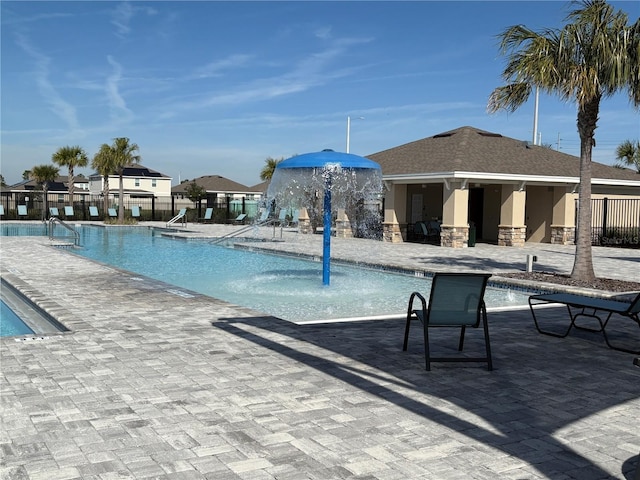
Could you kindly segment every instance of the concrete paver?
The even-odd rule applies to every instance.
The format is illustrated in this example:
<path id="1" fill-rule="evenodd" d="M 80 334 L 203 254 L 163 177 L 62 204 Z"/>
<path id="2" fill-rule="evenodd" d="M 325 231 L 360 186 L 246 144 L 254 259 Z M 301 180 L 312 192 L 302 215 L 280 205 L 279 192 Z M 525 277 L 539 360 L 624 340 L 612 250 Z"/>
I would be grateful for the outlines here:
<path id="1" fill-rule="evenodd" d="M 3 479 L 99 479 L 124 478 L 195 479 L 549 479 L 631 478 L 640 447 L 640 369 L 632 365 L 633 356 L 608 349 L 598 334 L 577 332 L 562 340 L 537 334 L 528 311 L 491 312 L 489 318 L 495 371 L 478 364 L 434 364 L 432 372 L 425 372 L 420 328 L 413 328 L 408 352 L 401 352 L 404 321 L 381 321 L 296 325 L 196 293 L 190 298 L 170 293 L 169 285 L 100 265 L 52 247 L 45 239 L 3 237 L 0 264 L 2 275 L 37 302 L 45 302 L 71 333 L 0 339 L 2 425 L 0 429 L 0 471 Z M 538 255 L 538 266 L 568 273 L 572 264 L 572 247 L 527 246 L 523 249 L 507 249 L 481 244 L 463 251 L 420 245 L 390 245 L 353 239 L 336 239 L 331 248 L 335 258 L 403 266 L 416 264 L 443 269 L 510 271 L 524 268 L 526 254 Z M 635 251 L 594 249 L 595 268 L 615 278 L 637 278 L 639 256 Z M 321 253 L 321 238 L 283 231 L 282 242 L 264 242 L 259 245 L 293 253 Z M 189 225 L 190 235 L 218 235 L 229 226 Z M 456 349 L 445 333 L 436 332 L 434 343 L 446 353 Z M 480 337 L 470 330 L 464 351 L 483 348 Z M 270 239 L 274 232 L 263 230 L 258 236 Z M 564 313 L 551 308 L 549 319 Z"/>

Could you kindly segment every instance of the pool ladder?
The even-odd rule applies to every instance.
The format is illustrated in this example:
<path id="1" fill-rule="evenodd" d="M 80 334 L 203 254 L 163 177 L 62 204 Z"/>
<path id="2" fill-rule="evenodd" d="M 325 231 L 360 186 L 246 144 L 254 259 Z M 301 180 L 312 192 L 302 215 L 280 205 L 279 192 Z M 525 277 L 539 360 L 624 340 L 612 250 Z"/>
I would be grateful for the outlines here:
<path id="1" fill-rule="evenodd" d="M 72 233 L 74 240 L 74 246 L 80 246 L 80 236 L 79 232 L 69 225 L 57 217 L 53 216 L 48 220 L 48 235 L 50 240 L 56 239 L 55 232 L 55 225 L 58 224 L 65 228 L 67 230 Z M 69 235 L 65 236 L 57 237 L 58 238 L 68 238 Z"/>

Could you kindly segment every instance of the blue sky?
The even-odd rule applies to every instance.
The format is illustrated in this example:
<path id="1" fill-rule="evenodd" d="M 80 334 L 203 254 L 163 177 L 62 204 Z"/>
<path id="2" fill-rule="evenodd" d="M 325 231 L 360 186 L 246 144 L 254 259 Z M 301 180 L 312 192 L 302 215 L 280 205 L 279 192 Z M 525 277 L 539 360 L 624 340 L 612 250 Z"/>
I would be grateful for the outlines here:
<path id="1" fill-rule="evenodd" d="M 173 184 L 203 175 L 220 175 L 249 186 L 260 183 L 259 173 L 267 157 L 279 158 L 326 149 L 346 151 L 347 117 L 351 117 L 350 152 L 364 156 L 465 125 L 524 140 L 533 140 L 533 99 L 514 113 L 487 114 L 487 96 L 501 83 L 505 60 L 499 55 L 496 36 L 507 27 L 518 23 L 536 29 L 561 27 L 570 5 L 565 1 L 327 2 L 204 2 L 99 2 L 25 2 L 1 1 L 1 172 L 8 184 L 19 182 L 23 171 L 50 162 L 51 156 L 62 145 L 81 145 L 92 159 L 101 145 L 123 135 L 139 145 L 143 165 L 173 177 Z M 640 115 L 623 94 L 602 101 L 594 160 L 615 164 L 615 148 L 623 141 L 640 139 Z M 541 94 L 538 127 L 542 141 L 570 154 L 579 155 L 575 105 Z M 627 13 L 632 21 L 640 15 L 640 1 L 610 2 Z M 91 174 L 90 167 L 78 173 Z"/>

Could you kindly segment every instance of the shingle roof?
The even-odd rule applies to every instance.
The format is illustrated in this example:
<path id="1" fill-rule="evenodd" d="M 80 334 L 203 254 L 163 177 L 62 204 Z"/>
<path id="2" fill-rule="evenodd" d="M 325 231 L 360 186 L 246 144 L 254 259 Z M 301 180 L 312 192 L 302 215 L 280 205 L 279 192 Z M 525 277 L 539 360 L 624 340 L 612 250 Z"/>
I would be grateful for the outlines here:
<path id="1" fill-rule="evenodd" d="M 172 193 L 180 193 L 185 192 L 186 188 L 193 182 L 195 181 L 197 185 L 203 188 L 208 192 L 240 193 L 252 192 L 253 190 L 245 185 L 233 181 L 219 175 L 207 175 L 191 180 L 183 182 L 179 185 L 172 187 Z"/>
<path id="2" fill-rule="evenodd" d="M 462 127 L 367 156 L 381 166 L 383 175 L 414 175 L 462 171 L 471 172 L 558 177 L 580 177 L 579 158 L 541 146 L 535 146 L 523 141 L 467 126 Z M 640 175 L 632 171 L 592 162 L 592 177 L 596 178 L 640 181 Z"/>

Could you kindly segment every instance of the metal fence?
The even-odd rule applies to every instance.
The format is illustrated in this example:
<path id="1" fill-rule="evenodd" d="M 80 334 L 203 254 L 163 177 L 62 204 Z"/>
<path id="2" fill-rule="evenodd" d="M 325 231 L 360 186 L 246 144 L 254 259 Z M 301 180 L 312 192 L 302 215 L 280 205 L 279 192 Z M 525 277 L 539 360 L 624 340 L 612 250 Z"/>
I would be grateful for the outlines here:
<path id="1" fill-rule="evenodd" d="M 631 247 L 640 248 L 640 199 L 612 199 L 605 198 L 601 199 L 592 199 L 592 244 L 602 246 Z"/>
<path id="2" fill-rule="evenodd" d="M 54 207 L 58 209 L 60 218 L 67 220 L 106 220 L 109 216 L 104 207 L 104 199 L 101 195 L 75 194 L 72 202 L 68 194 L 49 193 L 43 205 L 43 191 L 31 191 L 29 192 L 2 192 L 0 196 L 1 211 L 3 220 L 42 220 L 50 217 L 50 208 Z M 215 208 L 211 219 L 215 223 L 224 223 L 235 218 L 242 213 L 246 213 L 248 218 L 255 218 L 258 214 L 257 200 L 234 199 L 230 201 L 224 197 L 207 198 L 195 203 L 178 195 L 168 197 L 156 197 L 150 196 L 125 198 L 123 202 L 126 218 L 131 218 L 131 207 L 136 206 L 140 208 L 140 216 L 138 220 L 145 221 L 167 221 L 174 217 L 180 209 L 187 208 L 187 221 L 197 221 L 204 216 L 206 208 Z M 109 198 L 108 208 L 113 208 L 117 211 L 119 206 L 117 198 Z M 89 207 L 96 207 L 98 211 L 98 218 L 90 215 Z M 26 205 L 26 215 L 20 215 L 18 206 Z M 73 215 L 67 215 L 65 211 L 65 207 L 73 207 Z"/>

